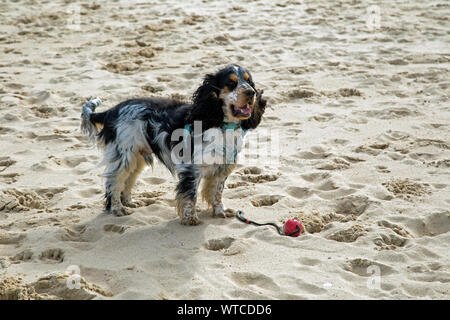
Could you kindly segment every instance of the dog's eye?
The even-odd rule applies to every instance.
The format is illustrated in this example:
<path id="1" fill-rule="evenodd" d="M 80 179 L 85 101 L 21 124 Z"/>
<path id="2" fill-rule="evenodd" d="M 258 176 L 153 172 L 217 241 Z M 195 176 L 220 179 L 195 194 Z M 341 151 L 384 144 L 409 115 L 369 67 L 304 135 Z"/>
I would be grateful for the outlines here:
<path id="1" fill-rule="evenodd" d="M 227 87 L 230 89 L 234 89 L 236 87 L 237 83 L 231 80 L 230 79 L 227 83 Z"/>

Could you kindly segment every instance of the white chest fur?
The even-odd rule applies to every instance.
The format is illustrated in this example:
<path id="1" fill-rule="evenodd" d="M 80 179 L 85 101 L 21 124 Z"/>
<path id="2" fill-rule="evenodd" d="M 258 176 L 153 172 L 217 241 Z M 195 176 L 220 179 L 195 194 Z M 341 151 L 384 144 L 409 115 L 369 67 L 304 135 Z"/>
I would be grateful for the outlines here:
<path id="1" fill-rule="evenodd" d="M 198 136 L 194 136 L 194 143 L 193 162 L 197 164 L 207 165 L 222 164 L 234 164 L 239 153 L 242 150 L 245 132 L 240 127 L 235 130 L 225 130 L 218 128 L 212 128 L 203 132 L 201 139 L 201 141 Z"/>

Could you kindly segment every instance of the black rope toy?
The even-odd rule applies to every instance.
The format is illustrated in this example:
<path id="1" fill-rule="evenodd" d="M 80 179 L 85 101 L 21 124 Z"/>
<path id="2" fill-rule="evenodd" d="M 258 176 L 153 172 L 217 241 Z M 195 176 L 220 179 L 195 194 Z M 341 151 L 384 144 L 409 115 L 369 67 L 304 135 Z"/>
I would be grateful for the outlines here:
<path id="1" fill-rule="evenodd" d="M 247 224 L 251 224 L 257 226 L 262 226 L 269 225 L 275 227 L 280 235 L 284 236 L 288 236 L 295 237 L 299 236 L 302 231 L 303 228 L 299 220 L 294 219 L 290 219 L 286 221 L 283 228 L 280 227 L 276 224 L 271 222 L 263 223 L 258 223 L 254 221 L 248 219 L 243 216 L 243 212 L 239 209 L 236 214 L 236 217 L 241 221 Z"/>

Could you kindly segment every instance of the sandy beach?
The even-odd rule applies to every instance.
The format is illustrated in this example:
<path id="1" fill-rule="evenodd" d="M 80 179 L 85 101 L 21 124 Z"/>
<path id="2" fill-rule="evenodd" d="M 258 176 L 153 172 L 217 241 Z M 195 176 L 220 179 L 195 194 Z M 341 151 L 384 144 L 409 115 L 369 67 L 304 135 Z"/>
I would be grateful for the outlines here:
<path id="1" fill-rule="evenodd" d="M 446 1 L 268 1 L 163 1 L 46 1 L 22 0 L 0 2 L 0 299 L 450 299 L 450 28 L 450 4 Z M 224 205 L 242 210 L 247 218 L 260 222 L 282 222 L 296 217 L 306 229 L 299 237 L 281 237 L 274 228 L 249 226 L 235 219 L 212 218 L 205 203 L 199 202 L 201 226 L 182 226 L 175 210 L 175 179 L 160 163 L 142 173 L 132 194 L 139 205 L 130 216 L 117 217 L 103 213 L 104 193 L 100 152 L 80 132 L 81 105 L 91 96 L 102 97 L 102 111 L 128 98 L 148 96 L 172 97 L 189 100 L 205 75 L 235 62 L 250 70 L 258 88 L 263 89 L 269 105 L 260 126 L 245 139 L 261 139 L 260 146 L 277 143 L 278 153 L 240 162 L 226 182 Z"/>

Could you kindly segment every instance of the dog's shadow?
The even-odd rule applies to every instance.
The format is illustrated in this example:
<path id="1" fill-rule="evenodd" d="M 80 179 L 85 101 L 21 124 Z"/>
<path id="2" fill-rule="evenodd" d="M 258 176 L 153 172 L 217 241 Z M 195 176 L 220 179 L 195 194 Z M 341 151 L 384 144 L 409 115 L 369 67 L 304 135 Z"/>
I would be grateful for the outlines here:
<path id="1" fill-rule="evenodd" d="M 80 250 L 70 257 L 70 263 L 79 265 L 81 269 L 81 276 L 97 278 L 103 269 L 113 280 L 107 281 L 110 290 L 116 293 L 113 298 L 124 298 L 135 297 L 129 293 L 143 292 L 137 297 L 155 299 L 195 299 L 201 289 L 192 284 L 193 280 L 200 274 L 203 267 L 199 268 L 198 254 L 205 250 L 205 230 L 215 218 L 208 218 L 208 214 L 204 212 L 199 214 L 204 223 L 196 226 L 189 226 L 181 225 L 177 216 L 173 213 L 173 219 L 153 220 L 151 206 L 146 208 L 145 215 L 142 210 L 139 215 L 132 214 L 128 216 L 117 217 L 103 212 L 95 215 L 92 219 L 83 221 L 69 228 L 65 240 L 83 243 L 84 250 Z M 124 276 L 130 279 L 128 288 Z"/>

